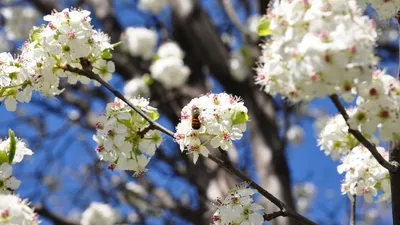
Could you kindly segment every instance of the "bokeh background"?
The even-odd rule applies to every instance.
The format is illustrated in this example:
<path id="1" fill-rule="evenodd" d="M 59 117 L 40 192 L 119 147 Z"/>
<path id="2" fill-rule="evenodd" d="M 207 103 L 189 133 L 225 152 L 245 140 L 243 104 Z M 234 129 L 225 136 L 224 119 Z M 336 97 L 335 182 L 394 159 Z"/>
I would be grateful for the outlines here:
<path id="1" fill-rule="evenodd" d="M 185 63 L 192 71 L 186 86 L 168 91 L 156 82 L 150 86 L 151 94 L 151 105 L 157 107 L 161 113 L 160 123 L 172 130 L 179 120 L 180 110 L 193 98 L 208 92 L 227 92 L 242 97 L 250 111 L 249 128 L 243 139 L 235 143 L 236 148 L 229 156 L 236 166 L 288 204 L 319 224 L 336 225 L 349 223 L 350 203 L 348 197 L 340 193 L 340 182 L 343 177 L 336 172 L 337 165 L 317 147 L 318 130 L 327 118 L 337 113 L 328 99 L 318 99 L 307 104 L 294 105 L 279 98 L 273 99 L 261 91 L 260 87 L 254 84 L 255 69 L 261 41 L 256 34 L 257 22 L 268 4 L 268 0 L 170 0 L 171 4 L 156 15 L 139 9 L 135 0 L 13 0 L 2 0 L 1 9 L 0 50 L 17 54 L 32 25 L 39 25 L 44 22 L 42 18 L 54 8 L 80 7 L 91 11 L 93 25 L 111 35 L 113 43 L 118 42 L 122 32 L 128 27 L 147 27 L 157 31 L 159 44 L 169 40 L 176 41 L 185 52 Z M 31 200 L 44 224 L 79 224 L 80 215 L 92 201 L 108 203 L 119 212 L 120 224 L 209 224 L 210 217 L 214 211 L 211 201 L 217 197 L 224 197 L 228 190 L 238 181 L 211 162 L 201 159 L 195 166 L 167 136 L 148 166 L 149 170 L 145 175 L 135 179 L 129 172 L 107 170 L 108 165 L 98 160 L 92 138 L 96 117 L 104 111 L 105 104 L 115 98 L 102 88 L 82 85 L 69 86 L 65 81 L 65 92 L 53 100 L 35 94 L 31 103 L 19 105 L 16 113 L 8 112 L 0 106 L 0 135 L 5 138 L 9 127 L 27 141 L 34 154 L 15 167 L 15 176 L 23 182 L 17 192 L 20 196 Z M 134 57 L 120 47 L 113 52 L 116 69 L 111 84 L 122 92 L 126 82 L 149 72 L 150 61 Z M 376 52 L 381 58 L 380 68 L 386 68 L 389 74 L 396 75 L 398 60 L 397 21 L 381 21 L 382 35 Z M 368 205 L 360 197 L 358 201 L 357 216 L 358 224 L 391 224 L 390 205 L 384 203 Z M 267 207 L 267 211 L 272 212 L 274 208 L 259 196 L 259 201 Z M 297 224 L 285 219 L 279 219 L 273 224 Z M 374 17 L 374 12 L 368 9 L 367 13 Z"/>

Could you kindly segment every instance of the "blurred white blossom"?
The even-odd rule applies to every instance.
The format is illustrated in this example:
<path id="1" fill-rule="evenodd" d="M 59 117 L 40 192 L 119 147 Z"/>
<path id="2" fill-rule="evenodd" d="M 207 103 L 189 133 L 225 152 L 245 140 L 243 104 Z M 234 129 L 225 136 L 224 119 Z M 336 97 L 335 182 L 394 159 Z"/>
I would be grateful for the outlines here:
<path id="1" fill-rule="evenodd" d="M 168 5 L 169 1 L 170 0 L 139 0 L 139 1 L 138 5 L 140 9 L 147 11 L 149 11 L 156 14 L 157 13 L 158 13 Z"/>
<path id="2" fill-rule="evenodd" d="M 21 5 L 16 6 L 4 7 L 0 9 L 0 12 L 5 19 L 5 24 L 4 29 L 9 40 L 15 40 L 26 39 L 28 36 L 30 31 L 35 24 L 38 19 L 40 14 L 35 8 Z"/>
<path id="3" fill-rule="evenodd" d="M 154 53 L 157 42 L 157 33 L 153 30 L 142 27 L 127 27 L 120 37 L 124 47 L 128 50 L 131 55 L 135 56 L 139 56 L 146 60 L 151 59 Z"/>
<path id="4" fill-rule="evenodd" d="M 81 225 L 113 225 L 115 224 L 117 219 L 117 215 L 114 209 L 109 206 L 109 205 L 97 202 L 94 202 L 90 204 L 90 206 L 83 212 L 82 216 L 81 221 L 80 220 Z"/>

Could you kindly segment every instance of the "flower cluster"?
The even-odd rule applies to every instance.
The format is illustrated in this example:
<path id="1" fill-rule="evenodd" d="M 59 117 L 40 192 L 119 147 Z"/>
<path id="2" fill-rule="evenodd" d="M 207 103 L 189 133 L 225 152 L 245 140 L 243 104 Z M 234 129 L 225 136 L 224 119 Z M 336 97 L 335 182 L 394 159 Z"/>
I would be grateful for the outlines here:
<path id="1" fill-rule="evenodd" d="M 227 197 L 222 201 L 219 199 L 215 200 L 215 204 L 218 208 L 212 217 L 212 224 L 217 225 L 228 225 L 232 224 L 243 225 L 262 225 L 264 222 L 263 214 L 265 209 L 260 205 L 254 202 L 252 196 L 258 192 L 253 189 L 247 188 L 246 184 L 231 189 Z"/>
<path id="2" fill-rule="evenodd" d="M 200 154 L 207 157 L 210 151 L 205 147 L 209 142 L 213 148 L 220 148 L 227 151 L 233 147 L 232 141 L 241 139 L 246 128 L 246 123 L 248 120 L 247 109 L 239 98 L 224 93 L 216 94 L 209 93 L 198 98 L 193 99 L 190 103 L 183 108 L 181 114 L 181 122 L 176 126 L 175 140 L 179 143 L 181 151 L 188 151 L 189 154 L 193 154 L 193 161 L 196 162 Z"/>
<path id="3" fill-rule="evenodd" d="M 14 138 L 15 142 L 15 146 L 16 148 L 12 162 L 12 164 L 19 163 L 23 160 L 24 156 L 29 155 L 27 156 L 33 155 L 33 151 L 30 149 L 26 147 L 26 143 L 21 139 L 17 138 Z M 7 139 L 0 141 L 0 163 L 7 162 L 8 157 L 9 159 L 10 149 L 11 137 L 7 138 Z"/>
<path id="4" fill-rule="evenodd" d="M 140 0 L 138 4 L 138 7 L 143 10 L 152 12 L 153 13 L 158 13 L 167 6 L 167 5 L 169 1 L 167 0 Z"/>
<path id="5" fill-rule="evenodd" d="M 142 27 L 128 27 L 121 36 L 121 40 L 124 46 L 129 52 L 132 56 L 139 56 L 145 59 L 149 59 L 153 56 L 155 47 L 157 43 L 157 34 L 155 31 Z"/>
<path id="6" fill-rule="evenodd" d="M 0 194 L 10 194 L 20 186 L 21 182 L 21 181 L 12 176 L 12 167 L 10 164 L 6 163 L 2 163 L 0 166 Z"/>
<path id="7" fill-rule="evenodd" d="M 33 152 L 25 146 L 25 143 L 21 140 L 13 136 L 3 141 L 0 140 L 0 194 L 10 194 L 14 192 L 20 185 L 21 181 L 12 176 L 12 172 L 13 170 L 11 164 L 13 164 L 21 162 L 24 156 L 33 154 Z M 15 146 L 11 146 L 11 139 L 13 139 L 13 145 Z M 11 152 L 11 148 L 14 148 L 13 152 Z M 12 162 L 11 160 L 12 157 Z"/>
<path id="8" fill-rule="evenodd" d="M 150 89 L 147 80 L 150 79 L 151 79 L 148 75 L 144 75 L 144 76 L 138 78 L 134 78 L 126 83 L 124 89 L 124 95 L 128 98 L 133 98 L 139 96 L 147 98 L 150 97 Z"/>
<path id="9" fill-rule="evenodd" d="M 377 35 L 374 22 L 367 17 L 362 15 L 361 11 L 354 0 L 347 1 L 343 0 L 315 0 L 311 1 L 295 0 L 274 1 L 273 6 L 266 16 L 272 36 L 263 46 L 263 53 L 260 59 L 260 65 L 257 70 L 256 83 L 264 86 L 267 93 L 274 95 L 280 94 L 289 98 L 294 101 L 303 100 L 310 100 L 314 98 L 337 93 L 344 93 L 346 98 L 354 97 L 354 88 L 356 84 L 369 79 L 377 60 L 374 54 L 374 48 Z"/>
<path id="10" fill-rule="evenodd" d="M 186 66 L 183 61 L 184 53 L 176 43 L 172 42 L 166 42 L 159 47 L 157 54 L 156 59 L 150 67 L 151 76 L 157 81 L 163 84 L 163 86 L 169 89 L 172 88 L 178 88 L 184 85 L 190 73 L 190 69 Z"/>
<path id="11" fill-rule="evenodd" d="M 35 24 L 39 16 L 39 12 L 34 8 L 21 5 L 14 6 L 1 8 L 0 12 L 5 20 L 4 30 L 6 34 L 8 39 L 13 41 L 18 40 L 24 39 L 28 36 L 31 29 Z"/>
<path id="12" fill-rule="evenodd" d="M 357 99 L 357 107 L 355 113 L 350 117 L 349 122 L 350 126 L 354 129 L 360 129 L 365 133 L 371 135 L 376 131 L 378 126 L 380 129 L 380 137 L 384 140 L 390 141 L 400 138 L 400 132 L 398 128 L 400 125 L 400 84 L 398 80 L 387 74 L 383 71 L 374 71 L 371 82 L 364 82 L 358 85 L 358 90 L 359 96 Z"/>
<path id="13" fill-rule="evenodd" d="M 82 217 L 80 223 L 82 225 L 94 225 L 92 224 L 101 225 L 113 225 L 115 224 L 117 219 L 117 215 L 115 211 L 108 205 L 102 203 L 94 202 L 90 204 L 90 206 L 83 212 Z"/>
<path id="14" fill-rule="evenodd" d="M 57 95 L 63 91 L 59 89 L 60 77 L 68 77 L 69 84 L 74 84 L 78 81 L 85 83 L 90 82 L 89 78 L 66 70 L 68 66 L 80 69 L 91 69 L 106 81 L 110 80 L 115 69 L 113 62 L 105 60 L 111 57 L 110 51 L 114 48 L 109 42 L 109 37 L 100 31 L 94 30 L 91 24 L 90 12 L 85 10 L 71 9 L 65 9 L 61 12 L 54 12 L 50 15 L 45 16 L 43 19 L 49 23 L 40 27 L 35 27 L 31 30 L 28 41 L 23 45 L 21 54 L 14 59 L 10 54 L 4 53 L 0 54 L 0 65 L 1 69 L 0 78 L 0 100 L 6 99 L 5 103 L 8 110 L 15 111 L 17 101 L 22 102 L 29 102 L 33 90 L 39 91 L 44 94 L 51 97 Z"/>
<path id="15" fill-rule="evenodd" d="M 99 118 L 99 122 L 96 124 L 97 134 L 92 137 L 98 145 L 96 150 L 99 155 L 101 160 L 107 161 L 111 163 L 108 169 L 118 168 L 122 170 L 130 170 L 135 171 L 135 175 L 139 175 L 145 172 L 145 168 L 150 159 L 154 154 L 157 148 L 161 144 L 162 140 L 160 131 L 152 130 L 148 121 L 146 120 L 131 108 L 127 104 L 116 98 L 113 103 L 108 103 L 106 107 L 106 113 Z M 158 113 L 156 109 L 150 106 L 148 101 L 142 97 L 128 100 L 133 104 L 150 116 L 154 121 L 159 117 Z"/>
<path id="16" fill-rule="evenodd" d="M 368 150 L 363 146 L 358 146 L 342 158 L 342 164 L 337 167 L 338 171 L 340 174 L 345 172 L 345 178 L 342 183 L 341 186 L 342 193 L 351 196 L 355 195 L 364 196 L 366 202 L 371 203 L 374 197 L 378 195 L 378 191 L 382 192 L 377 201 L 383 201 L 389 199 L 391 195 L 389 174 L 388 170 L 381 166 Z M 382 156 L 388 160 L 388 154 L 383 147 L 377 147 L 377 149 Z"/>
<path id="17" fill-rule="evenodd" d="M 29 207 L 28 200 L 23 200 L 18 197 L 19 196 L 0 194 L 0 224 L 5 225 L 37 225 L 41 222 L 37 220 L 38 216 L 33 210 L 33 209 Z"/>
<path id="18" fill-rule="evenodd" d="M 328 121 L 320 132 L 318 142 L 318 146 L 320 146 L 320 149 L 324 151 L 326 155 L 330 155 L 333 160 L 338 160 L 341 156 L 345 155 L 353 148 L 360 144 L 352 134 L 348 133 L 348 126 L 346 122 L 341 114 L 337 114 Z M 354 109 L 348 110 L 347 111 L 350 116 L 354 115 Z M 372 137 L 371 139 L 376 140 Z"/>
<path id="19" fill-rule="evenodd" d="M 4 101 L 7 111 L 15 111 L 17 106 L 17 102 L 29 102 L 31 99 L 32 91 L 33 89 L 27 76 L 22 71 L 20 59 L 15 60 L 10 53 L 2 52 L 4 53 L 0 53 L 0 101 Z"/>

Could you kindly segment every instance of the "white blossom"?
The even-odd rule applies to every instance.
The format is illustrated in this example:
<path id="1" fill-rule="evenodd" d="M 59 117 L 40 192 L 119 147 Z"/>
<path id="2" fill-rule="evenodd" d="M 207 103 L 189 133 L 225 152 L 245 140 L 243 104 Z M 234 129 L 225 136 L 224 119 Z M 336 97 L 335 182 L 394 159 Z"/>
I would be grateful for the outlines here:
<path id="1" fill-rule="evenodd" d="M 140 9 L 147 11 L 149 11 L 156 14 L 157 13 L 158 13 L 164 8 L 168 5 L 169 0 L 139 0 L 139 1 L 138 5 Z"/>
<path id="2" fill-rule="evenodd" d="M 139 77 L 141 78 L 134 78 L 126 83 L 124 89 L 124 95 L 129 98 L 132 98 L 140 96 L 143 97 L 150 97 L 150 89 L 145 80 L 143 77 Z"/>
<path id="3" fill-rule="evenodd" d="M 88 208 L 83 212 L 82 217 L 80 223 L 82 225 L 113 225 L 116 223 L 117 217 L 115 210 L 108 205 L 103 203 L 96 202 L 92 202 Z"/>
<path id="4" fill-rule="evenodd" d="M 33 151 L 26 147 L 26 143 L 23 140 L 16 137 L 15 139 L 16 143 L 15 155 L 14 156 L 12 163 L 13 164 L 21 162 L 26 155 L 33 155 Z M 3 155 L 3 154 L 7 155 L 7 159 L 9 154 L 10 148 L 10 138 L 9 138 L 5 140 L 0 140 L 0 154 Z"/>
<path id="5" fill-rule="evenodd" d="M 353 148 L 359 145 L 359 143 L 356 139 L 352 134 L 348 133 L 348 126 L 345 121 L 341 114 L 337 114 L 329 120 L 321 131 L 318 140 L 318 146 L 320 146 L 320 149 L 324 151 L 326 155 L 330 155 L 333 160 L 339 160 L 340 156 L 345 155 Z M 354 109 L 346 110 L 350 116 L 354 115 L 355 111 Z M 371 140 L 376 141 L 376 139 L 371 138 Z"/>
<path id="6" fill-rule="evenodd" d="M 193 160 L 195 164 L 200 154 L 207 157 L 209 153 L 209 151 L 206 146 L 209 142 L 213 148 L 220 148 L 227 151 L 233 147 L 232 141 L 241 139 L 246 128 L 246 123 L 248 119 L 247 113 L 247 109 L 239 98 L 226 94 L 227 93 L 213 94 L 209 93 L 191 101 L 182 109 L 180 122 L 176 128 L 175 139 L 180 146 L 181 151 L 188 151 L 189 154 L 193 154 Z M 196 127 L 193 120 L 198 120 L 200 126 Z M 194 111 L 196 109 L 199 114 L 197 117 Z"/>
<path id="7" fill-rule="evenodd" d="M 10 194 L 13 192 L 20 186 L 21 182 L 22 181 L 18 180 L 13 176 L 12 175 L 12 167 L 10 164 L 6 163 L 2 163 L 0 166 L 0 194 Z"/>
<path id="8" fill-rule="evenodd" d="M 260 59 L 260 65 L 257 70 L 256 83 L 262 85 L 267 93 L 274 95 L 280 94 L 294 101 L 303 100 L 310 100 L 314 98 L 334 94 L 343 94 L 347 101 L 354 97 L 356 84 L 371 78 L 370 74 L 377 62 L 374 52 L 375 43 L 377 36 L 374 22 L 362 14 L 355 1 L 333 0 L 326 1 L 322 0 L 305 1 L 301 0 L 274 1 L 273 7 L 269 10 L 266 18 L 270 23 L 269 27 L 272 33 L 271 39 L 267 40 L 263 47 L 263 53 Z"/>
<path id="9" fill-rule="evenodd" d="M 342 158 L 342 164 L 337 167 L 337 169 L 340 174 L 345 173 L 345 177 L 341 185 L 341 189 L 343 194 L 362 196 L 363 196 L 367 203 L 372 203 L 375 197 L 379 197 L 376 201 L 382 201 L 390 199 L 391 196 L 389 171 L 380 165 L 377 161 L 365 147 L 360 145 L 352 149 L 347 155 Z M 383 147 L 377 147 L 378 152 L 388 161 L 388 154 Z M 381 193 L 378 195 L 378 191 Z"/>
<path id="10" fill-rule="evenodd" d="M 304 135 L 304 130 L 301 126 L 297 125 L 293 125 L 295 126 L 291 126 L 288 130 L 286 136 L 289 141 L 295 143 L 295 144 L 299 144 L 303 141 Z"/>
<path id="11" fill-rule="evenodd" d="M 178 88 L 184 85 L 190 73 L 190 69 L 185 65 L 181 58 L 174 57 L 167 57 L 165 58 L 161 58 L 157 60 L 150 66 L 150 70 L 152 78 L 157 81 L 163 84 L 163 86 L 169 89 L 172 88 Z"/>
<path id="12" fill-rule="evenodd" d="M 38 216 L 29 205 L 28 200 L 23 200 L 18 197 L 19 196 L 11 195 L 0 194 L 0 223 L 3 225 L 37 225 L 41 222 L 37 220 Z"/>
<path id="13" fill-rule="evenodd" d="M 129 52 L 132 56 L 139 56 L 145 59 L 149 59 L 153 56 L 156 44 L 157 44 L 157 34 L 155 31 L 142 27 L 128 27 L 123 33 L 121 37 L 122 42 L 124 46 Z"/>
<path id="14" fill-rule="evenodd" d="M 161 44 L 157 51 L 157 56 L 161 58 L 174 57 L 178 58 L 183 59 L 184 55 L 184 53 L 177 43 L 175 42 L 166 42 L 162 44 Z"/>
<path id="15" fill-rule="evenodd" d="M 230 190 L 226 198 L 222 201 L 218 199 L 214 202 L 218 209 L 217 210 L 212 217 L 212 224 L 217 225 L 228 225 L 232 224 L 243 225 L 262 225 L 264 222 L 263 213 L 264 215 L 264 207 L 254 202 L 252 196 L 258 192 L 253 189 L 247 188 L 247 184 L 243 184 Z"/>
<path id="16" fill-rule="evenodd" d="M 355 113 L 350 117 L 349 122 L 353 129 L 359 129 L 369 135 L 373 135 L 378 127 L 379 129 L 381 138 L 388 141 L 400 138 L 400 132 L 398 128 L 400 125 L 400 84 L 398 80 L 382 71 L 379 70 L 374 72 L 371 82 L 364 82 L 358 85 L 357 90 L 358 88 L 359 96 L 356 103 L 357 107 Z"/>
<path id="17" fill-rule="evenodd" d="M 100 157 L 100 159 L 111 163 L 109 167 L 112 170 L 116 168 L 123 170 L 131 170 L 135 172 L 135 175 L 139 175 L 146 171 L 145 167 L 161 143 L 162 140 L 160 131 L 149 129 L 150 123 L 142 117 L 127 105 L 127 104 L 116 98 L 114 102 L 107 104 L 105 115 L 101 116 L 96 126 L 97 132 L 93 137 L 98 145 L 96 150 Z M 134 98 L 129 100 L 131 103 L 147 113 L 154 120 L 158 118 L 158 114 L 156 109 L 148 105 L 149 103 L 145 98 Z"/>

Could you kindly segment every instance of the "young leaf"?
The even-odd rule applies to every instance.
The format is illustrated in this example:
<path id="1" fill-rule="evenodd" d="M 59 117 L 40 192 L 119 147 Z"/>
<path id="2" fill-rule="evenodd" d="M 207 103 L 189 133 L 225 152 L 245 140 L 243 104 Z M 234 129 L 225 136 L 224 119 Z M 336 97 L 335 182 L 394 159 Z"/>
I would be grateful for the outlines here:
<path id="1" fill-rule="evenodd" d="M 270 25 L 270 20 L 265 17 L 263 17 L 260 21 L 258 25 L 258 32 L 259 36 L 267 36 L 272 34 L 272 32 L 269 27 Z"/>
<path id="2" fill-rule="evenodd" d="M 9 154 L 8 162 L 11 164 L 12 164 L 15 154 L 16 150 L 16 142 L 14 133 L 10 128 L 9 130 L 10 146 L 9 151 L 10 149 Z"/>

